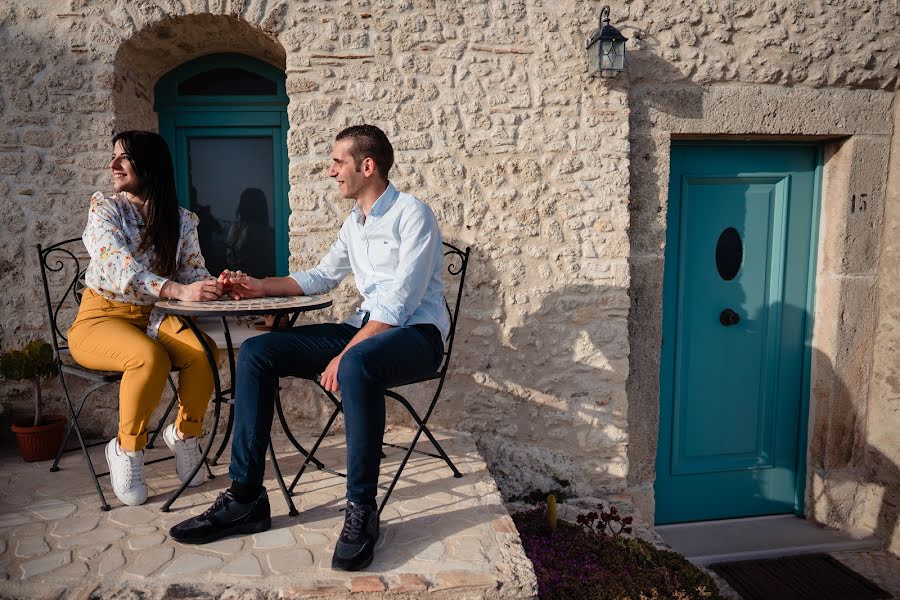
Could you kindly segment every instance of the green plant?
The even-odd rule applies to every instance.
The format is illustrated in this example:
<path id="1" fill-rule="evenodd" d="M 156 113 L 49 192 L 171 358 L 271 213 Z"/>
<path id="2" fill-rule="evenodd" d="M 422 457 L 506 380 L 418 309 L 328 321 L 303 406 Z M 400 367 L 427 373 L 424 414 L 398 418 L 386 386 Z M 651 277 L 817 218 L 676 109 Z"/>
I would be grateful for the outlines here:
<path id="1" fill-rule="evenodd" d="M 34 414 L 34 427 L 40 425 L 43 419 L 42 406 L 41 379 L 50 376 L 54 376 L 58 373 L 53 349 L 46 341 L 38 340 L 25 345 L 21 350 L 13 350 L 0 354 L 0 378 L 12 380 L 30 380 L 32 384 L 35 407 Z"/>

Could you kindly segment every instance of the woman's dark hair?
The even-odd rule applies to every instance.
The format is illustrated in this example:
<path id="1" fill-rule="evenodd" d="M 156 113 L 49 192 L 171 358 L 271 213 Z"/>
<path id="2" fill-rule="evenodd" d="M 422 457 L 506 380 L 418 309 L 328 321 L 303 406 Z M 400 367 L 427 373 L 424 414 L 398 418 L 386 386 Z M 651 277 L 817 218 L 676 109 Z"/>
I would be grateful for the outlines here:
<path id="1" fill-rule="evenodd" d="M 153 248 L 155 253 L 154 272 L 161 276 L 170 277 L 175 274 L 178 244 L 180 235 L 180 214 L 171 155 L 165 140 L 158 134 L 146 131 L 131 130 L 118 133 L 113 137 L 112 143 L 121 142 L 138 179 L 139 188 L 137 195 L 144 199 L 147 204 L 147 219 L 139 246 L 139 251 Z"/>
<path id="2" fill-rule="evenodd" d="M 354 159 L 356 172 L 360 170 L 361 162 L 366 158 L 371 157 L 375 163 L 381 176 L 387 181 L 389 171 L 393 164 L 394 160 L 393 148 L 385 133 L 376 126 L 364 124 L 347 127 L 337 134 L 336 141 L 349 139 L 353 142 L 349 152 Z"/>
<path id="3" fill-rule="evenodd" d="M 257 188 L 246 188 L 241 193 L 236 215 L 245 222 L 250 223 L 268 225 L 268 220 L 267 199 L 264 192 Z"/>

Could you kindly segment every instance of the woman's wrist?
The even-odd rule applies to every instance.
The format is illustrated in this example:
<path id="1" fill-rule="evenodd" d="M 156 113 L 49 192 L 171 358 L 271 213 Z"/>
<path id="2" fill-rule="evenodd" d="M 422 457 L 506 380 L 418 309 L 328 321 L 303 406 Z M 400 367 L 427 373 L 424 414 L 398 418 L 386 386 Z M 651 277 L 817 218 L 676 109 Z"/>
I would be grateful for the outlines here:
<path id="1" fill-rule="evenodd" d="M 167 280 L 162 287 L 160 291 L 160 297 L 163 299 L 177 299 L 178 297 L 180 284 L 176 283 L 177 282 L 171 280 Z"/>

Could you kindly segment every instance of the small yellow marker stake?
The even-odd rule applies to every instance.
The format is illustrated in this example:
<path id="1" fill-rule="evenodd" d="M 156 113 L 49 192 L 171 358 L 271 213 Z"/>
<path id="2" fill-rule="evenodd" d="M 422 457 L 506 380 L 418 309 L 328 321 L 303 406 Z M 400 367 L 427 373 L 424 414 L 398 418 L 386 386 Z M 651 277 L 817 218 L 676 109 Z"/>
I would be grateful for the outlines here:
<path id="1" fill-rule="evenodd" d="M 557 527 L 557 502 L 554 494 L 550 493 L 547 498 L 547 505 L 548 509 L 547 516 L 548 524 L 551 531 L 556 531 Z"/>

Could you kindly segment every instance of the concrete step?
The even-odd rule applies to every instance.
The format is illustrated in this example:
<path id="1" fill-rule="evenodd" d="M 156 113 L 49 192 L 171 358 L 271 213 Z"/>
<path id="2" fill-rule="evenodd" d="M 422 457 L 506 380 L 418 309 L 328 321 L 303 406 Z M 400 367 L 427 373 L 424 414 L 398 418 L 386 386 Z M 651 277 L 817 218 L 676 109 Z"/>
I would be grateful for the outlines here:
<path id="1" fill-rule="evenodd" d="M 775 515 L 770 516 L 656 526 L 655 530 L 664 541 L 694 564 L 705 566 L 718 562 L 756 559 L 821 552 L 825 553 L 848 550 L 879 550 L 883 543 L 869 531 L 861 529 L 841 531 L 821 527 L 796 515 Z"/>

